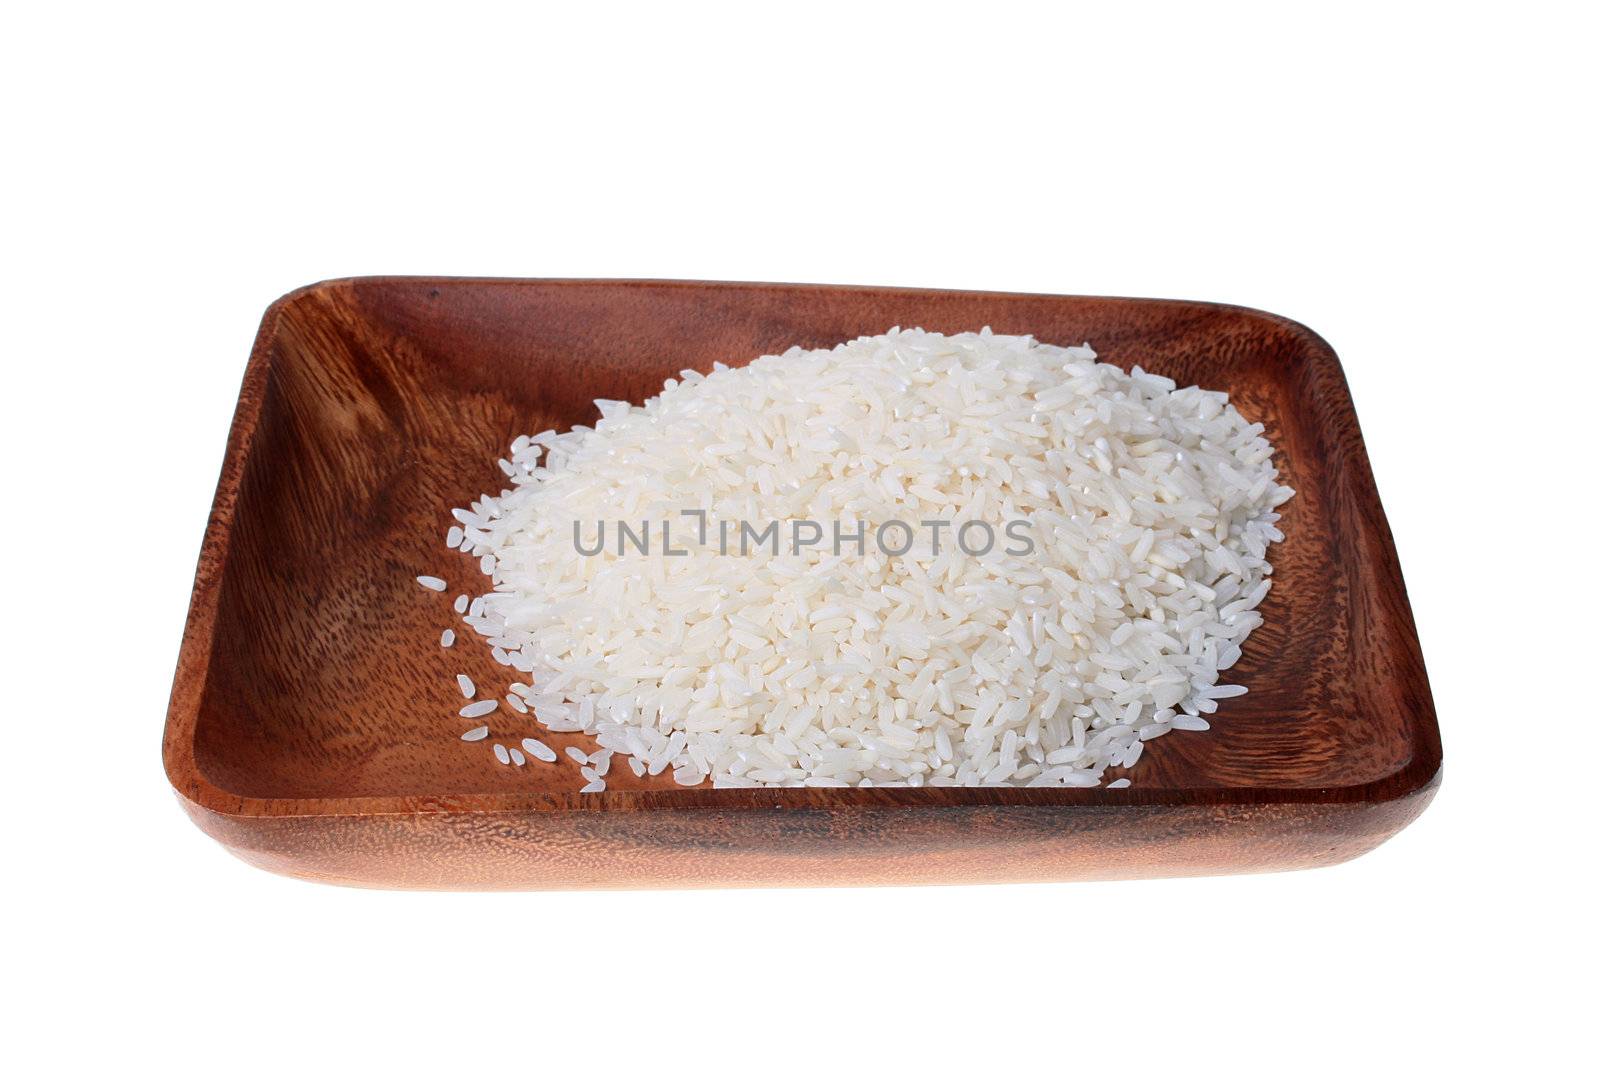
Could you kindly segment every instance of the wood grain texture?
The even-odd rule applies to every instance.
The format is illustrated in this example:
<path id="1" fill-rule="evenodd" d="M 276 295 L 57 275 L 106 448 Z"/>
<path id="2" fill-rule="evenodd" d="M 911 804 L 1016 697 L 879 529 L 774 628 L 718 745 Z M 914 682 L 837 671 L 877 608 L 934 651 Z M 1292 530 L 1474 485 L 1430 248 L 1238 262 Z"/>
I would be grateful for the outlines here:
<path id="1" fill-rule="evenodd" d="M 1321 338 L 1295 323 L 1249 309 L 1174 301 L 812 286 L 662 282 L 369 278 L 322 283 L 285 296 L 267 311 L 248 367 L 202 554 L 167 721 L 164 755 L 168 776 L 196 823 L 248 861 L 283 873 L 350 884 L 447 888 L 899 883 L 1128 877 L 1292 868 L 1334 863 L 1369 850 L 1417 816 L 1437 788 L 1442 757 L 1432 701 L 1397 560 L 1338 360 Z M 882 332 L 895 324 L 952 332 L 988 325 L 1065 345 L 1089 340 L 1104 359 L 1230 393 L 1246 417 L 1264 422 L 1297 498 L 1286 507 L 1264 622 L 1225 679 L 1251 688 L 1214 716 L 1211 732 L 1167 735 L 1148 747 L 1126 790 L 1021 789 L 709 790 L 634 779 L 619 760 L 604 794 L 578 794 L 582 779 L 570 761 L 510 770 L 459 737 L 452 675 L 468 672 L 487 693 L 519 676 L 495 663 L 470 631 L 452 651 L 437 647 L 456 593 L 487 589 L 472 560 L 442 546 L 451 507 L 503 484 L 493 461 L 515 435 L 594 421 L 593 398 L 642 400 L 678 371 Z M 500 740 L 543 735 L 533 720 L 502 711 L 486 720 Z M 450 592 L 430 595 L 413 581 L 418 572 L 445 576 Z"/>

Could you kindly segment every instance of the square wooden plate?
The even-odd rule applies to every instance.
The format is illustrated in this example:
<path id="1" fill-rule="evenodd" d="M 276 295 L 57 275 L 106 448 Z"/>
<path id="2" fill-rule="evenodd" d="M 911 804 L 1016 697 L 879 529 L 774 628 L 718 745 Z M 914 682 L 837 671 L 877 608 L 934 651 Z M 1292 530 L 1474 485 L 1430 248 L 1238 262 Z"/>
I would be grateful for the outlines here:
<path id="1" fill-rule="evenodd" d="M 1431 696 L 1401 575 L 1342 372 L 1331 348 L 1303 326 L 1259 311 L 1191 302 L 870 288 L 681 282 L 364 278 L 321 283 L 287 295 L 268 308 L 248 365 L 199 566 L 167 720 L 163 754 L 169 778 L 191 818 L 240 857 L 272 871 L 340 883 L 385 887 L 500 888 L 982 882 L 1206 874 L 1328 865 L 1366 852 L 1418 816 L 1438 787 L 1442 754 Z M 1126 790 L 985 788 L 708 790 L 634 779 L 619 759 L 604 793 L 586 794 L 571 762 L 505 769 L 479 745 L 461 743 L 453 674 L 465 670 L 488 692 L 514 679 L 470 632 L 448 652 L 438 645 L 457 591 L 487 587 L 470 559 L 443 547 L 450 507 L 503 486 L 495 461 L 515 435 L 594 421 L 594 398 L 642 400 L 678 371 L 879 333 L 897 324 L 953 332 L 987 326 L 1060 344 L 1091 342 L 1104 359 L 1229 393 L 1246 417 L 1264 422 L 1297 497 L 1287 506 L 1265 621 L 1225 679 L 1251 689 L 1215 715 L 1211 732 L 1171 734 L 1150 745 Z M 508 741 L 538 733 L 536 722 L 500 711 L 491 720 Z M 420 590 L 417 573 L 447 577 L 448 595 Z"/>

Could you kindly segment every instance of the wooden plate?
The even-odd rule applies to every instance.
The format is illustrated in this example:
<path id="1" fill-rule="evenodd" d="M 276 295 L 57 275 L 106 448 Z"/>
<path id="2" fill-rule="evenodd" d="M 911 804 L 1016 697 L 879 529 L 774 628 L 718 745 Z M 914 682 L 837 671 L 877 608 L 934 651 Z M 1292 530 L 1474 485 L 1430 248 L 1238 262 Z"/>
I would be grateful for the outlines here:
<path id="1" fill-rule="evenodd" d="M 438 888 L 544 888 L 780 884 L 950 883 L 1185 875 L 1322 866 L 1364 853 L 1417 817 L 1436 791 L 1442 761 L 1436 719 L 1403 582 L 1342 372 L 1331 348 L 1303 326 L 1259 311 L 1189 302 L 869 288 L 675 282 L 362 278 L 323 283 L 289 294 L 269 307 L 250 358 L 203 547 L 166 725 L 164 756 L 168 777 L 194 821 L 246 861 L 284 874 L 354 885 Z M 495 461 L 516 434 L 594 421 L 593 398 L 642 400 L 677 371 L 881 332 L 897 324 L 950 332 L 987 326 L 1063 344 L 1091 341 L 1103 359 L 1228 392 L 1247 417 L 1264 421 L 1297 498 L 1287 506 L 1265 621 L 1225 679 L 1251 689 L 1223 706 L 1208 733 L 1171 734 L 1150 745 L 1126 789 L 683 790 L 666 778 L 635 781 L 619 759 L 606 793 L 584 794 L 572 763 L 502 768 L 480 744 L 462 744 L 453 674 L 465 670 L 487 691 L 514 679 L 469 631 L 451 651 L 438 647 L 456 592 L 487 587 L 470 560 L 442 545 L 451 507 L 503 485 Z M 501 710 L 487 720 L 505 740 L 539 735 L 536 722 Z M 422 591 L 417 573 L 447 577 L 449 594 Z"/>

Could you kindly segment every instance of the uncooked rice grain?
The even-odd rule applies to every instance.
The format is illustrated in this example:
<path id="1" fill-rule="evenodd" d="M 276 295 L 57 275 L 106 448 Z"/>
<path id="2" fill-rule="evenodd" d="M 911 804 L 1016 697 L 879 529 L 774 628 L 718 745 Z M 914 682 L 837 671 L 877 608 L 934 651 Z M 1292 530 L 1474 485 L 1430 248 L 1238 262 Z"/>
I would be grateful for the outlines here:
<path id="1" fill-rule="evenodd" d="M 538 739 L 532 738 L 523 738 L 521 742 L 522 747 L 527 753 L 544 762 L 554 762 L 558 759 L 555 751 Z"/>

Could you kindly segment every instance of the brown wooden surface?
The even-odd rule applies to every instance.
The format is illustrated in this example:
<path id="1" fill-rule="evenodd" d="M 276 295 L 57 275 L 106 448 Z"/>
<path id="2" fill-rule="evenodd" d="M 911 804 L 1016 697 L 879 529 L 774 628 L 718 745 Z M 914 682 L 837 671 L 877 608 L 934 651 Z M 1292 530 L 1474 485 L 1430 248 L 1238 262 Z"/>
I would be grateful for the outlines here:
<path id="1" fill-rule="evenodd" d="M 289 874 L 357 885 L 506 888 L 669 885 L 906 883 L 1125 877 L 1304 867 L 1336 862 L 1369 850 L 1417 816 L 1436 790 L 1441 762 L 1437 725 L 1405 591 L 1341 369 L 1327 344 L 1300 325 L 1250 309 L 1172 301 L 761 284 L 369 278 L 322 283 L 285 296 L 267 311 L 249 364 L 202 553 L 167 722 L 164 755 L 168 776 L 195 822 L 251 863 Z M 449 610 L 458 592 L 488 589 L 473 560 L 443 546 L 450 508 L 504 483 L 494 462 L 515 435 L 594 421 L 594 398 L 642 400 L 679 370 L 878 333 L 898 324 L 951 332 L 987 326 L 1061 344 L 1091 342 L 1103 359 L 1228 392 L 1246 417 L 1264 422 L 1296 497 L 1286 508 L 1265 620 L 1225 679 L 1251 688 L 1212 717 L 1211 732 L 1171 734 L 1149 744 L 1126 790 L 980 788 L 740 790 L 680 789 L 666 776 L 639 783 L 618 758 L 603 794 L 578 794 L 583 779 L 570 761 L 506 769 L 481 744 L 460 743 L 458 670 L 494 696 L 519 675 L 496 664 Z M 540 735 L 558 750 L 571 742 L 504 708 L 483 721 L 500 741 Z M 448 593 L 422 591 L 417 573 L 445 576 Z M 440 649 L 439 631 L 457 625 L 457 647 Z"/>

